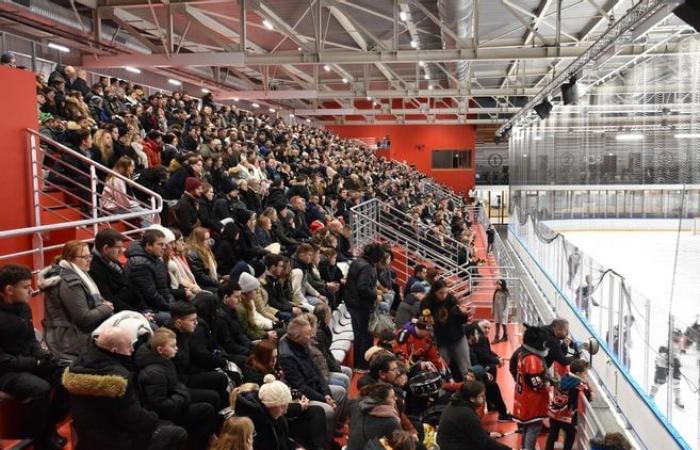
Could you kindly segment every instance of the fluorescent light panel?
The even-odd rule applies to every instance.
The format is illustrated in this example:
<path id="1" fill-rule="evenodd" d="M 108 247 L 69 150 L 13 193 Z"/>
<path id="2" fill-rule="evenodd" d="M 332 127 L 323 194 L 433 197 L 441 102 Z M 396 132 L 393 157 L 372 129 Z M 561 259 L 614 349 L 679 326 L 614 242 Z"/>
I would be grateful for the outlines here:
<path id="1" fill-rule="evenodd" d="M 179 81 L 174 79 L 169 79 L 168 82 L 169 83 L 176 86 L 180 86 L 183 84 Z"/>
<path id="2" fill-rule="evenodd" d="M 700 138 L 700 133 L 695 132 L 697 133 L 679 133 L 674 136 L 677 139 L 696 139 Z"/>
<path id="3" fill-rule="evenodd" d="M 262 23 L 264 27 L 270 30 L 273 30 L 274 28 L 271 22 L 266 19 L 264 19 Z"/>
<path id="4" fill-rule="evenodd" d="M 141 72 L 141 70 L 137 68 L 129 66 L 125 66 L 124 69 L 128 72 L 136 74 L 140 74 Z"/>
<path id="5" fill-rule="evenodd" d="M 59 51 L 62 52 L 66 53 L 70 52 L 70 49 L 68 47 L 58 44 L 51 42 L 49 44 L 48 42 L 48 47 Z"/>
<path id="6" fill-rule="evenodd" d="M 635 141 L 644 140 L 645 136 L 643 134 L 637 133 L 626 133 L 622 134 L 617 134 L 616 136 L 616 140 L 621 141 Z"/>

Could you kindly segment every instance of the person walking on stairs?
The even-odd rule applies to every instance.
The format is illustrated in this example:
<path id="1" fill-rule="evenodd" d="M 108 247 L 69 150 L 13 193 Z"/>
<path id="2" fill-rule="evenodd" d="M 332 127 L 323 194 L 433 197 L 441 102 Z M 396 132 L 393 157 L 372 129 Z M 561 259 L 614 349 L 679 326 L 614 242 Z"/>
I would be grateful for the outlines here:
<path id="1" fill-rule="evenodd" d="M 501 279 L 497 281 L 497 286 L 493 295 L 492 306 L 493 320 L 495 324 L 495 338 L 493 344 L 503 342 L 508 340 L 507 326 L 508 318 L 508 303 L 510 295 L 506 284 L 506 280 Z M 502 336 L 499 336 L 502 327 Z"/>

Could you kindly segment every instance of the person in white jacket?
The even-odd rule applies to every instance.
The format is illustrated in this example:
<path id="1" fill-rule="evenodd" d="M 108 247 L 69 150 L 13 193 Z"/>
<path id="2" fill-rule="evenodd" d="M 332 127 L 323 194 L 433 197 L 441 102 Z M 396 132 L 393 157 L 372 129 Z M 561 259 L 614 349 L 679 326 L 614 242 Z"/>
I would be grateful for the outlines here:
<path id="1" fill-rule="evenodd" d="M 241 288 L 242 296 L 242 301 L 246 304 L 246 308 L 252 309 L 252 313 L 255 325 L 260 328 L 266 331 L 274 330 L 274 322 L 271 320 L 263 316 L 256 308 L 254 298 L 257 289 L 261 287 L 260 282 L 252 275 L 244 271 L 240 276 L 238 283 Z"/>

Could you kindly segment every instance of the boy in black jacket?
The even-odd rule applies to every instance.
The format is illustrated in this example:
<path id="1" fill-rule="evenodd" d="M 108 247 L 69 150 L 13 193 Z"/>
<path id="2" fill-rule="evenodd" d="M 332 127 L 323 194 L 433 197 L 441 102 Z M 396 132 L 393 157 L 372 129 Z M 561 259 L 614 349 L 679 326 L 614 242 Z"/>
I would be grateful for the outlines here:
<path id="1" fill-rule="evenodd" d="M 176 334 L 167 328 L 159 328 L 152 336 L 149 345 L 141 346 L 135 355 L 135 361 L 139 371 L 137 379 L 142 401 L 145 407 L 157 413 L 160 419 L 170 421 L 185 428 L 189 432 L 192 450 L 203 450 L 207 448 L 211 436 L 217 430 L 217 415 L 212 405 L 205 403 L 192 403 L 189 390 L 178 378 L 176 369 L 171 360 L 178 352 Z"/>

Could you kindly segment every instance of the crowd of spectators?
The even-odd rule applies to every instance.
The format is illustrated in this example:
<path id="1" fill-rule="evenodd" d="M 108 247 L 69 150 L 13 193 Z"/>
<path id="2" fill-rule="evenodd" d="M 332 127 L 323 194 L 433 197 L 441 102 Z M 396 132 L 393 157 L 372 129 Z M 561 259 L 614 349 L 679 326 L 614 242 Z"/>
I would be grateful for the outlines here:
<path id="1" fill-rule="evenodd" d="M 358 250 L 351 245 L 350 208 L 374 197 L 410 217 L 402 226 L 439 248 L 442 240 L 455 239 L 462 244 L 461 263 L 478 264 L 469 211 L 420 190 L 422 175 L 406 166 L 379 159 L 364 148 L 319 128 L 215 104 L 210 93 L 199 100 L 181 93 L 145 95 L 145 89 L 126 81 L 104 77 L 89 85 L 85 72 L 61 65 L 45 81 L 38 77 L 37 106 L 42 133 L 158 193 L 167 201 L 160 217 L 143 217 L 144 232 L 133 242 L 112 228 L 99 231 L 92 245 L 70 240 L 54 263 L 40 272 L 37 285 L 43 290 L 45 346 L 36 338 L 29 303 L 32 274 L 24 266 L 6 265 L 0 271 L 0 389 L 22 400 L 26 436 L 34 438 L 38 450 L 63 448 L 67 442 L 55 429 L 70 409 L 76 449 L 176 449 L 188 440 L 190 449 L 320 450 L 339 446 L 334 438 L 348 433 L 347 449 L 410 450 L 423 447 L 423 423 L 429 409 L 442 407 L 437 439 L 443 449 L 507 448 L 482 428 L 480 419 L 486 404 L 503 422 L 511 420 L 494 375 L 504 361 L 489 347 L 489 321 L 472 321 L 467 299 L 452 296 L 449 282 L 432 268 L 416 264 L 413 276 L 401 287 L 391 266 L 391 248 L 375 243 Z M 359 398 L 348 399 L 353 370 L 336 359 L 331 349 L 336 331 L 331 329 L 333 314 L 347 310 L 352 327 L 354 371 L 358 374 Z M 138 211 L 134 196 L 121 178 L 106 178 L 102 207 L 111 211 Z M 436 374 L 454 396 L 421 392 L 408 379 Z M 370 335 L 370 316 L 377 308 L 392 314 L 394 327 Z M 62 152 L 62 164 L 50 169 L 65 174 L 85 163 Z M 498 299 L 507 302 L 505 282 Z"/>

